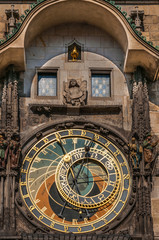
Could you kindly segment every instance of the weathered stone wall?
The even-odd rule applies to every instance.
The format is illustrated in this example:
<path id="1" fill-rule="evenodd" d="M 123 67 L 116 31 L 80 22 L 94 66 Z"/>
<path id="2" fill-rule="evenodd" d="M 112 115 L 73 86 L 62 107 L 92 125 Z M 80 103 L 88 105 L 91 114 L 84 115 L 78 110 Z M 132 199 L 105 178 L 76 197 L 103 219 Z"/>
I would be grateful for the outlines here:
<path id="1" fill-rule="evenodd" d="M 31 129 L 48 121 L 60 119 L 60 116 L 55 114 L 48 119 L 45 115 L 37 116 L 39 115 L 34 116 L 26 109 L 30 104 L 41 103 L 41 104 L 45 103 L 59 105 L 63 105 L 64 82 L 68 82 L 68 79 L 74 78 L 77 79 L 86 80 L 88 93 L 87 105 L 105 105 L 109 106 L 118 105 L 122 106 L 122 110 L 120 113 L 110 114 L 103 114 L 91 116 L 81 116 L 83 119 L 90 120 L 107 124 L 114 125 L 119 128 L 127 130 L 131 130 L 131 102 L 125 77 L 120 69 L 123 69 L 124 60 L 125 56 L 120 46 L 111 36 L 99 29 L 93 26 L 80 24 L 67 24 L 63 25 L 57 26 L 46 31 L 36 38 L 26 50 L 26 71 L 24 75 L 24 92 L 28 98 L 21 99 L 21 129 L 24 133 L 27 130 L 29 125 Z M 37 84 L 37 76 L 36 69 L 37 67 L 50 68 L 58 68 L 58 96 L 56 99 L 48 98 L 38 98 L 36 94 Z M 92 99 L 91 94 L 91 69 L 109 69 L 111 73 L 111 97 L 103 99 Z M 66 56 L 66 44 L 69 43 L 75 39 L 81 44 L 83 44 L 84 50 L 83 56 L 81 62 L 68 62 Z M 67 116 L 61 116 L 62 120 Z"/>

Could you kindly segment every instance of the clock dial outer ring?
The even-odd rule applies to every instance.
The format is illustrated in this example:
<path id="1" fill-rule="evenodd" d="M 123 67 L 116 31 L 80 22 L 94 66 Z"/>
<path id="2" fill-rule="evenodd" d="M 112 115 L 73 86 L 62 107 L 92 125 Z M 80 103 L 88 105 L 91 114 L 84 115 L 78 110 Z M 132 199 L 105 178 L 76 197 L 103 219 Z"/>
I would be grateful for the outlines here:
<path id="1" fill-rule="evenodd" d="M 61 138 L 70 138 L 74 137 L 78 138 L 83 138 L 91 141 L 94 135 L 94 142 L 96 142 L 105 148 L 112 153 L 118 163 L 120 167 L 122 187 L 119 195 L 117 200 L 115 200 L 115 203 L 111 209 L 111 211 L 108 211 L 103 215 L 97 219 L 90 222 L 79 224 L 73 224 L 61 223 L 51 218 L 40 210 L 30 194 L 28 187 L 28 173 L 31 165 L 34 160 L 41 150 L 48 146 L 51 142 L 52 143 L 58 140 L 56 140 L 55 132 L 52 133 L 44 137 L 36 143 L 33 146 L 26 155 L 23 161 L 21 169 L 20 178 L 20 189 L 21 195 L 26 206 L 35 218 L 40 222 L 46 226 L 54 230 L 65 233 L 71 233 L 78 234 L 91 232 L 100 229 L 114 220 L 124 208 L 130 195 L 130 193 L 132 182 L 130 175 L 130 170 L 126 159 L 123 155 L 121 151 L 111 142 L 107 139 L 102 136 L 91 131 L 80 129 L 70 129 L 58 131 L 58 134 L 60 134 Z"/>
<path id="2" fill-rule="evenodd" d="M 92 155 L 96 154 L 97 159 L 90 159 L 98 163 L 99 164 L 100 163 L 108 174 L 108 183 L 111 182 L 111 185 L 108 184 L 106 188 L 99 194 L 91 197 L 87 197 L 81 196 L 74 191 L 73 191 L 68 182 L 68 173 L 73 164 L 76 163 L 85 158 L 85 151 L 81 149 L 78 150 L 80 151 L 71 151 L 69 154 L 70 159 L 72 159 L 71 164 L 66 162 L 62 159 L 58 165 L 55 176 L 55 180 L 57 188 L 62 197 L 68 202 L 72 205 L 79 208 L 85 208 L 89 209 L 98 208 L 102 207 L 104 205 L 109 206 L 116 198 L 119 192 L 120 188 L 121 177 L 118 166 L 117 165 L 113 160 L 113 156 L 112 155 L 111 162 L 112 167 L 111 169 L 105 168 L 107 167 L 103 164 L 108 162 L 108 160 L 105 156 L 104 158 L 101 150 L 98 151 L 97 149 L 94 153 L 90 148 L 90 154 Z M 110 178 L 113 174 L 116 176 L 113 182 Z M 78 159 L 74 158 L 74 154 L 75 155 L 80 157 Z"/>

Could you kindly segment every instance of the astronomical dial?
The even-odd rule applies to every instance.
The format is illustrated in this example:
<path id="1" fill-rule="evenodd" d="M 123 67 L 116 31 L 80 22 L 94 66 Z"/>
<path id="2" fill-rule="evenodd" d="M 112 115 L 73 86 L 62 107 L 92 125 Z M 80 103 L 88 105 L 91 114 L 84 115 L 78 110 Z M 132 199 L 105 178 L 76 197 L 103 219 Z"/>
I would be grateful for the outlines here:
<path id="1" fill-rule="evenodd" d="M 122 152 L 112 142 L 100 135 L 90 131 L 79 129 L 69 129 L 52 133 L 44 137 L 33 146 L 24 159 L 21 170 L 20 183 L 21 193 L 27 207 L 30 211 L 40 222 L 53 229 L 61 232 L 72 233 L 84 233 L 93 231 L 102 227 L 113 221 L 123 209 L 130 193 L 131 181 L 129 166 Z"/>

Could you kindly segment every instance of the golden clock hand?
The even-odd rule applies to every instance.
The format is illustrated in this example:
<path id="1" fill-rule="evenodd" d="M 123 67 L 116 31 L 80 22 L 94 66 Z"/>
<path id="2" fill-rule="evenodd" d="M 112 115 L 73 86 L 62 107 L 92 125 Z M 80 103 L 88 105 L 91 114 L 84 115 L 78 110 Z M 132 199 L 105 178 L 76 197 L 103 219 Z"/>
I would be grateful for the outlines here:
<path id="1" fill-rule="evenodd" d="M 68 154 L 67 153 L 64 147 L 63 146 L 61 138 L 59 134 L 57 133 L 55 134 L 56 138 L 56 139 L 58 143 L 61 147 L 64 154 Z"/>

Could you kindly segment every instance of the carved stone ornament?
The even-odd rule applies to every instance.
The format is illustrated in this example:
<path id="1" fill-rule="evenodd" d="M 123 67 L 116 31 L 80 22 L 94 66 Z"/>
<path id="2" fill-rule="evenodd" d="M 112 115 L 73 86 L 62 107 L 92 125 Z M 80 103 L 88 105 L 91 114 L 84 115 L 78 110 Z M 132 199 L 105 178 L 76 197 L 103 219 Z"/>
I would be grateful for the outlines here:
<path id="1" fill-rule="evenodd" d="M 144 139 L 145 135 L 151 131 L 150 123 L 149 108 L 149 100 L 147 87 L 144 71 L 141 67 L 138 67 L 135 73 L 134 74 L 133 95 L 132 117 L 132 136 L 135 135 L 138 137 L 139 144 L 141 145 Z"/>
<path id="2" fill-rule="evenodd" d="M 155 141 L 152 141 L 152 137 L 150 133 L 148 134 L 147 134 L 143 142 L 143 151 L 145 164 L 145 168 L 148 169 L 152 167 L 152 163 L 155 159 L 155 148 L 159 142 L 159 140 Z"/>
<path id="3" fill-rule="evenodd" d="M 12 65 L 10 65 L 7 70 L 7 76 L 4 84 L 2 96 L 2 120 L 1 129 L 2 133 L 4 133 L 8 141 L 9 140 L 10 141 L 13 134 L 19 134 L 19 130 L 18 113 L 18 86 L 17 75 L 15 71 L 14 70 L 14 66 Z"/>
<path id="4" fill-rule="evenodd" d="M 7 21 L 6 28 L 7 29 L 6 34 L 9 34 L 7 33 L 11 34 L 14 29 L 16 28 L 16 23 L 18 19 L 19 21 L 19 11 L 18 9 L 14 9 L 14 5 L 11 5 L 11 9 L 9 9 L 5 10 L 5 13 L 7 17 Z"/>
<path id="5" fill-rule="evenodd" d="M 148 89 L 147 91 L 146 77 L 144 69 L 138 66 L 134 74 L 133 94 L 132 117 L 132 125 L 131 140 L 129 146 L 130 154 L 130 158 L 133 169 L 133 191 L 136 192 L 136 203 L 135 208 L 136 212 L 135 223 L 136 226 L 135 233 L 140 234 L 146 239 L 149 237 L 149 239 L 153 239 L 153 225 L 151 213 L 151 181 L 152 179 L 150 166 L 153 159 L 152 154 L 153 156 L 153 147 L 157 145 L 158 142 L 152 143 L 150 134 L 151 130 L 150 121 L 149 104 Z"/>
<path id="6" fill-rule="evenodd" d="M 80 106 L 86 105 L 87 95 L 87 81 L 83 80 L 84 81 L 74 79 L 70 79 L 69 81 L 64 83 L 64 95 L 63 93 L 64 99 L 64 103 L 65 105 Z"/>

